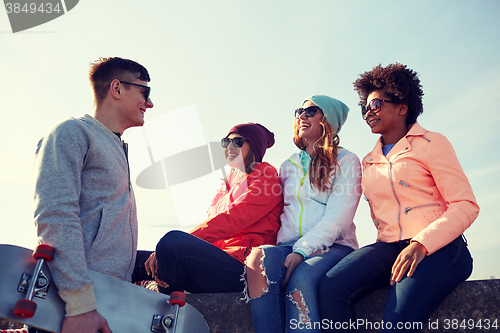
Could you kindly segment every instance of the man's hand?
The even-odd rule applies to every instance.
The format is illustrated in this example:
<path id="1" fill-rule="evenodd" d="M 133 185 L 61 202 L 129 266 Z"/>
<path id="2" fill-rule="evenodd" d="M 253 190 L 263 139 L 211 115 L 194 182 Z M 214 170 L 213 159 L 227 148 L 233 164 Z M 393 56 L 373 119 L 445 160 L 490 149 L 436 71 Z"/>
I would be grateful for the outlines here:
<path id="1" fill-rule="evenodd" d="M 146 261 L 145 264 L 145 268 L 148 275 L 152 276 L 161 288 L 162 287 L 166 288 L 169 287 L 167 283 L 159 279 L 159 276 L 157 270 L 157 265 L 156 252 L 153 252 L 150 256 Z"/>
<path id="2" fill-rule="evenodd" d="M 298 266 L 304 261 L 304 257 L 300 254 L 299 253 L 291 252 L 285 259 L 284 265 L 286 268 L 286 273 L 282 285 L 285 286 L 287 285 L 293 273 Z"/>
<path id="3" fill-rule="evenodd" d="M 400 282 L 404 276 L 407 271 L 408 271 L 407 277 L 411 277 L 415 271 L 419 263 L 425 258 L 427 254 L 427 250 L 424 245 L 418 242 L 413 242 L 400 252 L 392 268 L 390 284 L 393 285 Z"/>
<path id="4" fill-rule="evenodd" d="M 112 332 L 105 318 L 100 315 L 96 310 L 75 316 L 65 317 L 62 328 L 62 333 L 99 333 L 97 332 L 106 333 L 112 333 Z"/>

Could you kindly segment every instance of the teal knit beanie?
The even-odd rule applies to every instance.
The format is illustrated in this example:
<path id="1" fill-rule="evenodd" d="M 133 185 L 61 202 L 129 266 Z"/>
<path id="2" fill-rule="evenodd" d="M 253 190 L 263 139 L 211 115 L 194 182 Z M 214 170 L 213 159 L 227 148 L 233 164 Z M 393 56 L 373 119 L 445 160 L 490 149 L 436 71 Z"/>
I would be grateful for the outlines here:
<path id="1" fill-rule="evenodd" d="M 304 100 L 303 104 L 308 100 L 312 102 L 322 109 L 328 123 L 330 123 L 335 133 L 339 133 L 341 128 L 346 121 L 349 109 L 344 103 L 338 100 L 325 95 L 311 95 Z"/>

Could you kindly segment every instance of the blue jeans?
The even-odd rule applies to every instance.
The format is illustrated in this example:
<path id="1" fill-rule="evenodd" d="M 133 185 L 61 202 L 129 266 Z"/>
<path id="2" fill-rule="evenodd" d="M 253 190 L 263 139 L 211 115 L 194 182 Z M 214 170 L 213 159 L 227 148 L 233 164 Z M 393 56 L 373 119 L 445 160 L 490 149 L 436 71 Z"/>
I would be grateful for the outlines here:
<path id="1" fill-rule="evenodd" d="M 354 250 L 347 246 L 334 244 L 324 253 L 310 257 L 300 264 L 294 272 L 286 288 L 286 299 L 284 303 L 281 285 L 286 273 L 284 265 L 285 257 L 293 251 L 291 246 L 276 246 L 266 245 L 261 247 L 265 253 L 262 264 L 268 280 L 268 291 L 259 297 L 250 300 L 255 333 L 266 332 L 314 332 L 319 332 L 319 328 L 315 330 L 308 330 L 304 320 L 305 316 L 309 318 L 309 324 L 319 323 L 319 312 L 317 302 L 317 284 L 321 277 L 343 258 Z M 301 314 L 298 304 L 292 299 L 292 294 L 296 291 L 300 291 L 309 312 Z"/>
<path id="2" fill-rule="evenodd" d="M 425 257 L 417 267 L 412 277 L 406 277 L 398 283 L 391 287 L 384 311 L 382 332 L 418 332 L 427 325 L 427 321 L 440 304 L 458 285 L 469 277 L 472 271 L 472 259 L 462 236 L 429 256 Z M 353 304 L 371 291 L 389 285 L 392 266 L 400 252 L 409 244 L 409 240 L 393 243 L 386 243 L 380 242 L 366 246 L 347 256 L 326 274 L 319 284 L 319 302 L 321 319 L 329 323 L 322 332 L 346 331 L 357 332 L 356 327 L 348 324 L 356 321 Z"/>
<path id="3" fill-rule="evenodd" d="M 245 283 L 241 281 L 244 271 L 244 265 L 224 251 L 213 245 L 193 235 L 180 231 L 169 231 L 158 243 L 156 249 L 157 266 L 160 279 L 168 284 L 167 288 L 158 287 L 161 292 L 169 294 L 174 291 L 187 291 L 191 293 L 243 292 Z M 144 263 L 152 252 L 139 250 L 133 275 L 133 282 L 143 280 L 151 280 L 144 270 Z"/>

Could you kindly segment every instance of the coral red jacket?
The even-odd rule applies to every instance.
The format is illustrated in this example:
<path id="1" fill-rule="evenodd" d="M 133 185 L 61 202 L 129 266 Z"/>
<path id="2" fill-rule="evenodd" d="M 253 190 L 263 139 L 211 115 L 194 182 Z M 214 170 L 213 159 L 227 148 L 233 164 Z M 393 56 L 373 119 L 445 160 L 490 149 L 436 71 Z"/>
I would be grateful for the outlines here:
<path id="1" fill-rule="evenodd" d="M 243 263 L 250 252 L 251 248 L 266 244 L 276 245 L 276 235 L 280 226 L 280 218 L 283 208 L 283 197 L 278 174 L 275 168 L 266 162 L 255 164 L 253 171 L 240 183 L 230 187 L 223 183 L 213 199 L 209 209 L 208 219 L 194 229 L 190 233 L 218 247 Z M 229 183 L 231 184 L 233 180 L 230 175 Z"/>
<path id="2" fill-rule="evenodd" d="M 398 141 L 386 157 L 382 152 L 382 141 L 378 141 L 373 151 L 364 158 L 362 163 L 363 169 L 362 186 L 369 203 L 373 221 L 378 231 L 377 241 L 394 242 L 405 239 L 417 241 L 426 247 L 429 255 L 448 244 L 463 233 L 475 220 L 480 211 L 468 180 L 462 169 L 451 144 L 443 135 L 425 130 L 416 122 L 404 138 Z"/>

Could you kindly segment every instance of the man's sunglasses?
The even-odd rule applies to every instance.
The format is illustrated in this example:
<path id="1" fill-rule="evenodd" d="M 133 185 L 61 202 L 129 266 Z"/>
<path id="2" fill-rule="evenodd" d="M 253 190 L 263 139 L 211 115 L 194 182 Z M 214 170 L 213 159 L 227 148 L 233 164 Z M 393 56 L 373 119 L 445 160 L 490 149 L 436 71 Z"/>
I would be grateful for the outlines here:
<path id="1" fill-rule="evenodd" d="M 122 83 L 137 86 L 146 89 L 146 90 L 142 92 L 142 93 L 144 97 L 146 102 L 149 100 L 150 93 L 151 89 L 149 86 L 142 85 L 129 82 L 124 81 L 120 81 L 120 83 Z"/>
<path id="2" fill-rule="evenodd" d="M 295 118 L 299 118 L 302 114 L 303 113 L 305 113 L 305 116 L 308 118 L 313 117 L 319 109 L 320 111 L 321 109 L 321 108 L 317 106 L 310 106 L 306 108 L 300 108 L 295 110 Z"/>
<path id="3" fill-rule="evenodd" d="M 361 105 L 362 117 L 364 121 L 365 119 L 366 121 L 368 112 L 373 112 L 371 113 L 377 114 L 381 109 L 381 102 L 396 103 L 390 100 L 386 100 L 375 98 L 369 102 L 367 106 L 365 106 Z"/>
<path id="4" fill-rule="evenodd" d="M 248 140 L 242 137 L 235 137 L 231 139 L 226 137 L 226 138 L 221 139 L 221 144 L 223 148 L 227 148 L 231 142 L 232 142 L 235 147 L 237 148 L 241 148 L 246 140 L 247 142 Z"/>

